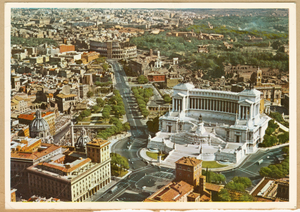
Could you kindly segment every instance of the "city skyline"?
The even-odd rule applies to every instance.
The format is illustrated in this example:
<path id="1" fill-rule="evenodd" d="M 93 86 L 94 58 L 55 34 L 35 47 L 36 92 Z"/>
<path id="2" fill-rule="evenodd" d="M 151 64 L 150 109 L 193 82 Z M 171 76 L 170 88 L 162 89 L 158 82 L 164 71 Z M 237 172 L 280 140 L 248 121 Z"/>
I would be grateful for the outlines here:
<path id="1" fill-rule="evenodd" d="M 285 160 L 287 154 L 294 154 L 295 150 L 287 150 L 281 147 L 293 144 L 288 141 L 295 136 L 295 131 L 289 138 L 289 128 L 296 129 L 288 123 L 295 120 L 288 114 L 295 106 L 288 98 L 295 95 L 295 90 L 288 88 L 295 85 L 293 75 L 295 71 L 295 49 L 290 43 L 295 41 L 294 32 L 291 27 L 294 23 L 294 6 L 288 3 L 284 8 L 262 8 L 246 9 L 245 3 L 239 8 L 196 8 L 167 9 L 168 3 L 160 7 L 148 8 L 111 8 L 122 6 L 115 5 L 109 8 L 40 8 L 15 8 L 11 3 L 10 40 L 11 69 L 11 123 L 13 127 L 11 137 L 11 158 L 19 157 L 27 151 L 35 155 L 52 145 L 62 147 L 58 154 L 53 153 L 53 159 L 35 162 L 20 175 L 27 178 L 31 194 L 21 193 L 26 183 L 18 173 L 18 162 L 12 162 L 12 184 L 17 186 L 15 193 L 17 201 L 27 201 L 29 197 L 49 199 L 49 192 L 55 192 L 50 196 L 62 201 L 70 201 L 68 195 L 51 189 L 45 193 L 39 184 L 33 185 L 42 190 L 30 188 L 37 178 L 32 177 L 34 169 L 47 171 L 58 169 L 62 163 L 65 168 L 87 163 L 79 160 L 92 160 L 91 164 L 98 163 L 87 146 L 98 140 L 104 142 L 110 152 L 109 180 L 103 185 L 88 177 L 95 185 L 86 185 L 87 193 L 80 197 L 81 187 L 71 183 L 71 194 L 75 199 L 71 201 L 122 202 L 130 201 L 141 202 L 157 192 L 169 183 L 178 183 L 178 168 L 174 165 L 183 158 L 194 157 L 201 161 L 204 172 L 203 177 L 184 201 L 206 201 L 202 193 L 208 188 L 210 201 L 226 201 L 221 193 L 235 190 L 233 184 L 241 180 L 233 177 L 237 175 L 248 178 L 251 182 L 238 201 L 276 201 L 276 196 L 255 196 L 259 185 L 264 186 L 272 182 L 278 191 L 278 198 L 287 198 L 282 193 L 286 187 L 280 187 L 286 176 L 295 181 L 291 167 L 277 175 L 267 170 L 280 163 L 290 165 L 295 164 Z M 213 173 L 221 174 L 226 179 L 218 182 L 211 179 Z M 205 180 L 208 187 L 198 191 L 197 186 L 205 185 Z M 281 179 L 281 181 L 266 181 L 268 177 Z M 229 201 L 237 198 L 235 194 L 229 193 Z M 295 197 L 290 196 L 286 205 L 290 205 Z M 74 9 L 75 13 L 59 13 Z M 94 174 L 101 179 L 101 171 Z M 160 182 L 157 177 L 162 178 L 164 183 Z M 279 144 L 283 146 L 269 148 Z M 21 178 L 24 185 L 20 187 Z M 34 129 L 39 125 L 44 127 Z"/>

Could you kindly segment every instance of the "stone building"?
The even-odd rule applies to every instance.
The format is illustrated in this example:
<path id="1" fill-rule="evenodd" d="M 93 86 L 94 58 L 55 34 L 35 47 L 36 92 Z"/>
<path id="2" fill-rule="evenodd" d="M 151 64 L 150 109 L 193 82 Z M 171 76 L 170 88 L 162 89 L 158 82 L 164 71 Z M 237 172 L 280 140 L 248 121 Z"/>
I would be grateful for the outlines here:
<path id="1" fill-rule="evenodd" d="M 289 178 L 274 179 L 266 177 L 265 177 L 250 191 L 250 195 L 254 197 L 259 201 L 264 202 L 285 202 L 289 201 Z"/>
<path id="2" fill-rule="evenodd" d="M 56 117 L 54 112 L 52 111 L 45 111 L 47 112 L 42 112 L 41 115 L 48 124 L 50 129 L 50 133 L 52 136 L 55 135 L 55 129 L 56 131 L 55 124 L 55 117 Z M 36 118 L 36 114 L 34 113 L 31 113 L 27 114 L 20 114 L 18 117 L 19 122 L 22 124 L 30 125 L 31 122 Z"/>
<path id="3" fill-rule="evenodd" d="M 85 99 L 87 98 L 87 94 L 89 90 L 89 86 L 85 84 L 83 84 L 79 86 L 79 88 L 80 98 Z"/>
<path id="4" fill-rule="evenodd" d="M 75 51 L 75 46 L 73 45 L 69 45 L 61 44 L 59 47 L 60 53 L 72 51 Z"/>
<path id="5" fill-rule="evenodd" d="M 263 93 L 263 99 L 267 100 L 277 105 L 281 105 L 282 91 L 282 87 L 279 85 L 274 84 L 276 83 L 262 83 L 263 75 L 262 70 L 258 68 L 256 72 L 256 77 L 255 75 L 256 82 L 254 88 L 258 90 Z"/>
<path id="6" fill-rule="evenodd" d="M 27 100 L 19 96 L 14 96 L 11 100 L 11 109 L 15 112 L 19 113 L 23 113 L 27 111 L 28 109 L 28 101 L 25 101 Z"/>
<path id="7" fill-rule="evenodd" d="M 109 41 L 103 42 L 94 40 L 90 40 L 90 50 L 93 51 L 99 52 L 101 56 L 107 57 L 109 59 L 127 59 L 136 58 L 137 56 L 137 47 L 134 45 L 127 43 L 129 42 Z"/>
<path id="8" fill-rule="evenodd" d="M 83 63 L 88 63 L 98 58 L 100 54 L 97 52 L 84 52 L 81 56 L 81 61 L 82 59 Z"/>
<path id="9" fill-rule="evenodd" d="M 50 127 L 46 120 L 43 118 L 42 118 L 40 110 L 37 110 L 36 113 L 36 118 L 31 122 L 29 126 L 30 136 L 32 138 L 37 138 L 35 137 L 42 138 L 43 143 L 51 143 L 53 142 L 53 138 L 50 132 Z M 55 116 L 53 116 L 53 119 L 55 119 Z"/>
<path id="10" fill-rule="evenodd" d="M 249 153 L 255 152 L 262 141 L 267 127 L 269 118 L 261 113 L 261 93 L 254 89 L 247 89 L 238 93 L 223 91 L 196 89 L 191 83 L 182 83 L 172 88 L 174 92 L 172 96 L 172 111 L 159 118 L 159 131 L 155 137 L 149 140 L 147 148 L 159 149 L 166 152 L 172 151 L 171 155 L 165 160 L 174 160 L 178 157 L 184 156 L 179 152 L 188 147 L 185 154 L 197 155 L 197 158 L 204 160 L 224 160 L 228 159 L 231 163 L 236 163 Z"/>
<path id="11" fill-rule="evenodd" d="M 175 181 L 177 181 L 178 182 L 183 180 L 191 185 L 195 186 L 199 186 L 200 180 L 201 175 L 202 177 L 202 161 L 195 158 L 185 157 L 182 158 L 176 162 L 176 176 Z"/>
<path id="12" fill-rule="evenodd" d="M 224 186 L 220 185 L 214 185 L 206 182 L 206 177 L 202 175 L 202 160 L 197 159 L 193 157 L 181 157 L 176 163 L 176 169 L 175 167 L 176 176 L 174 180 L 168 184 L 157 191 L 146 199 L 144 202 L 206 202 L 211 201 L 212 196 L 211 193 L 215 191 L 219 191 Z"/>
<path id="13" fill-rule="evenodd" d="M 11 76 L 11 89 L 17 91 L 19 91 L 21 85 L 20 82 L 20 76 Z"/>
<path id="14" fill-rule="evenodd" d="M 60 154 L 50 160 L 52 161 L 42 162 L 28 168 L 28 180 L 30 188 L 30 193 L 38 195 L 45 196 L 46 198 L 53 197 L 59 198 L 63 201 L 81 202 L 90 197 L 111 181 L 109 143 L 109 142 L 105 140 L 93 139 L 91 142 L 87 143 L 87 154 L 78 152 L 72 152 L 65 154 Z"/>
<path id="15" fill-rule="evenodd" d="M 65 151 L 63 148 L 53 144 L 47 144 L 42 142 L 41 138 L 18 137 L 18 138 L 12 140 L 10 145 L 11 153 L 10 165 L 11 167 L 11 187 L 17 188 L 23 195 L 24 199 L 27 194 L 29 198 L 30 196 L 28 185 L 28 175 L 27 168 L 40 162 L 47 160 L 52 157 Z"/>

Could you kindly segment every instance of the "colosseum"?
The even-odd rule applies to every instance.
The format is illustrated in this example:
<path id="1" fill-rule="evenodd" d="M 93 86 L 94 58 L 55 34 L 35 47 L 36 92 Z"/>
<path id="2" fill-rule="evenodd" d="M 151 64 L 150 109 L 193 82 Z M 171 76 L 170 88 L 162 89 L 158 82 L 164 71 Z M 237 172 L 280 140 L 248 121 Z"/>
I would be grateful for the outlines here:
<path id="1" fill-rule="evenodd" d="M 137 48 L 136 46 L 129 43 L 129 42 L 109 41 L 101 42 L 103 41 L 90 40 L 90 50 L 93 51 L 99 52 L 101 56 L 107 57 L 109 59 L 129 59 L 136 58 L 137 56 Z"/>

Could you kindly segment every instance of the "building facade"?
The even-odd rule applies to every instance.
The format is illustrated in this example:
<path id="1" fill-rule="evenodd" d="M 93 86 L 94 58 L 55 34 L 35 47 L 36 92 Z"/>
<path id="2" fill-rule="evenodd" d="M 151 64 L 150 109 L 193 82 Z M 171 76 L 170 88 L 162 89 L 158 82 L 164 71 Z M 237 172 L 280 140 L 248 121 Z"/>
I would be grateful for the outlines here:
<path id="1" fill-rule="evenodd" d="M 87 143 L 87 154 L 78 152 L 72 152 L 68 154 L 64 154 L 58 155 L 49 162 L 42 162 L 35 166 L 28 167 L 28 180 L 31 193 L 47 197 L 45 198 L 54 197 L 58 198 L 64 201 L 80 202 L 90 197 L 111 181 L 110 157 L 109 146 L 109 142 L 105 140 L 93 139 L 91 142 Z"/>
<path id="2" fill-rule="evenodd" d="M 90 50 L 93 51 L 99 52 L 101 56 L 106 57 L 109 59 L 127 59 L 136 58 L 137 56 L 137 47 L 134 45 L 129 44 L 128 42 L 122 43 L 118 41 L 109 41 L 103 42 L 94 40 L 90 40 Z"/>
<path id="3" fill-rule="evenodd" d="M 160 122 L 160 130 L 173 133 L 183 130 L 187 130 L 192 126 L 186 122 L 180 123 L 180 118 L 183 119 L 186 117 L 196 118 L 201 115 L 204 121 L 208 123 L 225 123 L 215 128 L 217 134 L 224 138 L 226 142 L 248 143 L 250 149 L 256 148 L 263 138 L 265 130 L 267 127 L 268 119 L 260 114 L 261 93 L 254 89 L 247 89 L 239 93 L 221 91 L 209 90 L 195 89 L 193 85 L 188 83 L 181 83 L 173 88 L 174 92 L 173 95 L 172 110 L 169 115 L 174 119 L 169 121 L 167 117 L 161 117 Z"/>
<path id="4" fill-rule="evenodd" d="M 77 95 L 75 94 L 67 94 L 59 93 L 61 94 L 57 94 L 55 98 L 55 102 L 57 103 L 58 109 L 61 113 L 63 113 L 70 114 L 73 106 L 74 106 L 77 100 Z"/>
<path id="5" fill-rule="evenodd" d="M 42 143 L 42 139 L 38 138 L 19 137 L 11 141 L 11 173 L 11 186 L 18 189 L 22 193 L 24 194 L 23 197 L 27 196 L 30 197 L 28 181 L 28 175 L 27 168 L 40 162 L 47 160 L 52 157 L 64 152 L 63 148 L 53 144 Z"/>
<path id="6" fill-rule="evenodd" d="M 211 190 L 206 190 L 206 184 L 208 184 L 208 187 L 212 187 L 210 183 L 206 183 L 206 177 L 202 175 L 202 161 L 194 157 L 183 157 L 176 161 L 176 169 L 175 167 L 176 176 L 174 180 L 170 183 L 160 189 L 146 199 L 145 202 L 204 202 L 211 201 Z M 219 191 L 221 186 L 216 185 L 216 186 Z"/>
<path id="7" fill-rule="evenodd" d="M 260 109 L 261 101 L 261 92 L 254 89 L 247 89 L 238 93 L 223 91 L 196 89 L 191 83 L 182 83 L 173 87 L 172 110 L 159 118 L 159 131 L 154 138 L 149 139 L 148 148 L 160 149 L 161 151 L 170 152 L 173 150 L 179 152 L 181 148 L 186 150 L 187 154 L 197 155 L 197 158 L 208 161 L 215 160 L 228 160 L 233 163 L 237 163 L 249 153 L 255 152 L 258 148 L 258 144 L 262 142 L 269 119 L 266 115 L 262 114 Z"/>

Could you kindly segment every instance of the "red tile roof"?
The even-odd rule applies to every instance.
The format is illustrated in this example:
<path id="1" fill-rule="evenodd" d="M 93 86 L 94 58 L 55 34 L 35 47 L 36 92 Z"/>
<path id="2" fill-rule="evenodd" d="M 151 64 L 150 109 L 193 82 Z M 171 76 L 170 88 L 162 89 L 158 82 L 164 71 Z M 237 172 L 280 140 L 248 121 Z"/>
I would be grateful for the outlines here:
<path id="1" fill-rule="evenodd" d="M 221 185 L 218 185 L 210 183 L 206 183 L 205 185 L 205 189 L 210 191 L 214 191 L 218 192 L 225 186 Z"/>
<path id="2" fill-rule="evenodd" d="M 153 194 L 144 201 L 146 202 L 176 202 L 185 195 L 188 194 L 193 191 L 193 186 L 183 181 L 179 181 L 181 182 L 172 182 L 168 184 Z"/>
<path id="3" fill-rule="evenodd" d="M 37 164 L 39 165 L 55 169 L 59 170 L 66 173 L 69 173 L 75 170 L 85 164 L 92 161 L 91 160 L 90 158 L 89 158 L 85 158 L 87 159 L 82 159 L 82 161 L 74 166 L 73 166 L 69 168 L 64 167 L 53 164 L 51 164 L 44 162 Z"/>
<path id="4" fill-rule="evenodd" d="M 42 146 L 48 146 L 48 148 L 42 151 L 38 152 L 29 153 L 17 152 L 11 152 L 11 158 L 27 159 L 36 160 L 56 150 L 62 147 L 53 144 L 49 144 L 43 143 Z"/>

